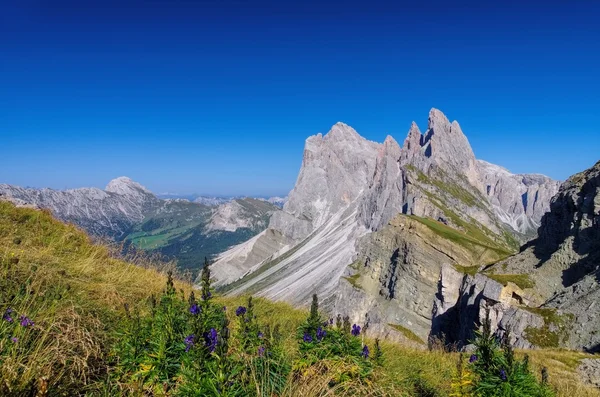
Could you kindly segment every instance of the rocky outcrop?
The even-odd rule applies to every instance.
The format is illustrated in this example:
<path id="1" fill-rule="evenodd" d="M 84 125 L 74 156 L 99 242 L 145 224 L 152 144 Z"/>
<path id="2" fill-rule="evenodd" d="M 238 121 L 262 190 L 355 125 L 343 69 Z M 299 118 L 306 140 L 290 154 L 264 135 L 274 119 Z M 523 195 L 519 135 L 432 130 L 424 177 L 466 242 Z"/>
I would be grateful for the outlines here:
<path id="1" fill-rule="evenodd" d="M 502 285 L 484 276 L 470 278 L 456 269 L 476 272 L 481 263 L 497 260 L 502 254 L 486 240 L 471 239 L 468 235 L 434 220 L 413 216 L 397 215 L 382 230 L 366 235 L 358 240 L 358 257 L 341 280 L 333 311 L 337 313 L 354 313 L 353 321 L 359 321 L 366 312 L 369 317 L 369 327 L 376 327 L 380 335 L 393 334 L 395 330 L 409 330 L 412 342 L 419 341 L 421 346 L 425 346 L 430 336 L 440 336 L 445 333 L 448 341 L 458 341 L 470 335 L 479 317 L 479 308 L 463 319 L 451 313 L 458 313 L 457 307 L 464 306 L 463 313 L 479 304 L 482 299 L 479 292 L 484 291 L 489 300 L 504 301 L 504 295 L 508 293 Z M 464 320 L 462 334 L 449 330 Z"/>
<path id="2" fill-rule="evenodd" d="M 462 274 L 451 266 L 445 265 L 441 268 L 438 286 L 438 291 L 434 299 L 433 316 L 431 336 L 440 339 L 445 343 L 454 344 L 457 348 L 462 348 L 475 338 L 475 332 L 489 315 L 492 326 L 492 330 L 499 338 L 503 336 L 507 329 L 511 330 L 511 343 L 518 348 L 531 348 L 536 346 L 524 337 L 527 327 L 540 328 L 545 324 L 542 317 L 523 308 L 529 303 L 526 298 L 526 294 L 516 285 L 512 283 L 502 284 L 481 273 L 476 273 L 472 275 Z"/>
<path id="3" fill-rule="evenodd" d="M 547 335 L 550 342 L 547 347 L 555 347 L 559 346 L 596 351 L 600 350 L 600 336 L 596 331 L 600 326 L 600 308 L 597 303 L 600 299 L 600 162 L 593 167 L 573 176 L 561 185 L 559 192 L 551 201 L 550 211 L 543 216 L 539 230 L 539 237 L 523 247 L 520 253 L 494 265 L 490 270 L 500 273 L 526 275 L 535 285 L 530 296 L 536 307 L 546 314 L 546 325 L 543 330 Z M 568 328 L 568 332 L 562 332 L 561 328 Z"/>

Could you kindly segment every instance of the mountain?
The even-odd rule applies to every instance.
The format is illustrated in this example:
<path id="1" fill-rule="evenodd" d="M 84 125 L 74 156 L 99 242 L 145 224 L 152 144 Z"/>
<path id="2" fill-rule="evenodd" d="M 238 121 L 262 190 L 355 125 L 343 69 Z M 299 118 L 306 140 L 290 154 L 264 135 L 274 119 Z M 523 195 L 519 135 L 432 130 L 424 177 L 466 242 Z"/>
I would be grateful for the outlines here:
<path id="1" fill-rule="evenodd" d="M 461 271 L 479 274 L 484 265 L 496 262 L 516 252 L 521 242 L 533 235 L 559 186 L 558 182 L 539 175 L 514 175 L 500 167 L 477 160 L 458 122 L 450 122 L 440 110 L 432 109 L 429 114 L 428 127 L 423 134 L 414 121 L 402 146 L 389 135 L 382 144 L 366 140 L 348 125 L 337 122 L 325 136 L 318 134 L 307 139 L 301 168 L 296 184 L 283 208 L 271 217 L 269 228 L 250 240 L 220 255 L 213 267 L 217 285 L 227 294 L 248 293 L 305 306 L 313 293 L 318 293 L 331 313 L 349 313 L 354 322 L 369 316 L 371 329 L 394 338 L 407 339 L 401 330 L 406 330 L 423 343 L 443 330 L 441 314 L 443 309 L 436 300 L 441 271 L 449 267 L 462 276 Z M 500 298 L 493 293 L 503 291 L 502 284 L 484 275 L 479 275 L 477 289 L 489 282 L 486 292 L 492 298 Z"/>
<path id="2" fill-rule="evenodd" d="M 146 188 L 126 177 L 119 177 L 109 182 L 104 190 L 96 188 L 82 188 L 59 191 L 51 189 L 39 189 L 23 188 L 4 184 L 0 184 L 0 195 L 6 197 L 19 200 L 25 203 L 50 210 L 58 218 L 66 222 L 75 223 L 94 235 L 108 236 L 119 239 L 124 237 L 130 228 L 143 220 L 146 212 L 158 204 L 159 200 Z"/>
<path id="3" fill-rule="evenodd" d="M 240 199 L 229 199 L 221 204 L 210 206 L 181 199 L 160 199 L 143 186 L 126 177 L 120 177 L 110 181 L 104 190 L 93 188 L 84 188 L 61 191 L 49 189 L 32 189 L 0 184 L 0 197 L 21 204 L 48 209 L 59 219 L 76 224 L 92 235 L 106 237 L 125 242 L 126 247 L 133 247 L 152 253 L 159 253 L 167 258 L 176 260 L 180 268 L 198 270 L 203 263 L 205 257 L 212 257 L 252 237 L 266 228 L 271 215 L 280 209 L 267 201 L 248 198 Z"/>

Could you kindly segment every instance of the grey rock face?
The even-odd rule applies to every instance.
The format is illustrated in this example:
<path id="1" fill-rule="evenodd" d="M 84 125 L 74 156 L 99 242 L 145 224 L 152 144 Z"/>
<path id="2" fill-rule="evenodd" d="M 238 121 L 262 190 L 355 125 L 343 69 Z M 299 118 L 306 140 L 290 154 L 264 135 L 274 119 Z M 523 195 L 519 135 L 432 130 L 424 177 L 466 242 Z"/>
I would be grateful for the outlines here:
<path id="1" fill-rule="evenodd" d="M 453 167 L 461 174 L 467 177 L 471 184 L 476 185 L 478 176 L 475 156 L 469 143 L 467 138 L 463 133 L 457 121 L 450 122 L 442 112 L 436 109 L 432 109 L 429 114 L 429 127 L 423 136 L 422 149 L 426 157 L 431 159 L 440 166 L 444 168 Z"/>
<path id="2" fill-rule="evenodd" d="M 581 375 L 583 382 L 600 389 L 600 359 L 583 359 L 577 369 L 578 373 Z"/>
<path id="3" fill-rule="evenodd" d="M 500 339 L 503 335 L 510 328 L 511 342 L 515 347 L 524 349 L 536 347 L 524 337 L 528 327 L 541 328 L 544 324 L 543 319 L 538 315 L 523 309 L 522 305 L 526 304 L 523 292 L 513 284 L 505 286 L 479 273 L 473 276 L 460 274 L 452 267 L 445 265 L 441 268 L 439 283 L 439 290 L 435 297 L 431 332 L 432 336 L 442 338 L 447 343 L 455 343 L 460 349 L 475 338 L 475 332 L 484 321 L 488 312 L 492 326 L 492 330 Z"/>
<path id="4" fill-rule="evenodd" d="M 389 220 L 397 214 L 402 212 L 402 208 L 406 200 L 405 193 L 405 179 L 404 172 L 400 166 L 401 149 L 397 142 L 389 135 L 377 152 L 376 164 L 373 177 L 366 191 L 361 200 L 360 216 L 365 225 L 372 230 L 378 230 L 385 226 Z"/>
<path id="5" fill-rule="evenodd" d="M 478 159 L 477 164 L 484 193 L 493 205 L 495 212 L 502 221 L 510 226 L 516 231 L 526 235 L 532 235 L 540 225 L 542 217 L 550 208 L 550 200 L 558 191 L 560 182 L 539 174 L 511 174 L 508 170 Z"/>
<path id="6" fill-rule="evenodd" d="M 271 220 L 270 227 L 280 231 L 285 235 L 296 240 L 302 239 L 329 220 L 334 214 L 350 205 L 361 193 L 367 189 L 375 168 L 377 152 L 381 145 L 366 140 L 348 125 L 337 122 L 324 137 L 320 134 L 307 138 L 301 170 L 294 188 L 290 193 L 287 201 L 283 208 L 283 213 L 277 214 Z"/>
<path id="7" fill-rule="evenodd" d="M 217 283 L 222 284 L 220 278 L 229 273 L 229 269 L 235 269 L 235 274 L 244 274 L 259 269 L 261 265 L 272 267 L 270 271 L 262 273 L 258 279 L 251 279 L 246 283 L 233 289 L 231 293 L 253 292 L 275 299 L 283 299 L 296 303 L 304 303 L 317 287 L 324 298 L 332 293 L 343 271 L 356 255 L 354 244 L 356 237 L 365 233 L 367 229 L 356 221 L 360 198 L 368 188 L 376 166 L 377 155 L 382 145 L 364 139 L 352 128 L 342 123 L 336 123 L 324 137 L 320 134 L 307 138 L 302 166 L 296 185 L 290 193 L 282 211 L 274 213 L 270 220 L 269 229 L 277 233 L 267 233 L 264 239 L 271 238 L 269 242 L 264 241 L 259 247 L 273 247 L 276 251 L 254 255 L 255 243 L 251 241 L 242 246 L 235 248 L 246 257 L 260 259 L 260 262 L 240 261 L 233 255 L 222 255 L 212 268 L 224 267 L 216 277 Z M 292 255 L 285 252 L 294 250 Z"/>

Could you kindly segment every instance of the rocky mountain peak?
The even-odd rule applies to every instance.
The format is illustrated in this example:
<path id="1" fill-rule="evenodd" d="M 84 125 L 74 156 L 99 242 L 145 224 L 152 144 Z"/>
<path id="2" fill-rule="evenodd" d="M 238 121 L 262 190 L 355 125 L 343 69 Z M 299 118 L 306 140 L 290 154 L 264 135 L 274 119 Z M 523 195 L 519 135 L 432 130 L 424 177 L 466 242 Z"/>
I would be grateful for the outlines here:
<path id="1" fill-rule="evenodd" d="M 125 176 L 121 176 L 110 181 L 106 186 L 105 191 L 108 192 L 123 195 L 132 195 L 139 196 L 140 194 L 151 195 L 153 193 L 140 184 Z"/>
<path id="2" fill-rule="evenodd" d="M 359 140 L 364 140 L 352 127 L 342 122 L 338 122 L 332 126 L 329 132 L 322 138 L 326 141 L 333 141 L 338 142 L 343 141 L 347 141 L 351 142 Z"/>
<path id="3" fill-rule="evenodd" d="M 428 117 L 428 129 L 431 130 L 436 129 L 434 128 L 439 127 L 443 129 L 450 125 L 450 122 L 443 112 L 435 108 L 431 108 Z"/>
<path id="4" fill-rule="evenodd" d="M 404 142 L 403 148 L 408 151 L 414 152 L 420 150 L 422 144 L 422 140 L 423 136 L 417 124 L 413 121 L 411 125 L 407 136 Z"/>
<path id="5" fill-rule="evenodd" d="M 400 147 L 397 141 L 390 135 L 388 135 L 384 141 L 383 145 L 383 149 L 387 152 L 392 152 L 396 153 L 397 152 L 399 157 L 401 148 Z"/>
<path id="6" fill-rule="evenodd" d="M 450 123 L 447 117 L 438 109 L 432 108 L 429 114 L 428 129 L 425 133 L 422 143 L 425 157 L 432 159 L 435 163 L 443 168 L 453 167 L 459 172 L 466 176 L 471 184 L 476 186 L 478 178 L 475 160 L 475 156 L 467 138 L 462 131 L 459 124 L 455 121 Z"/>

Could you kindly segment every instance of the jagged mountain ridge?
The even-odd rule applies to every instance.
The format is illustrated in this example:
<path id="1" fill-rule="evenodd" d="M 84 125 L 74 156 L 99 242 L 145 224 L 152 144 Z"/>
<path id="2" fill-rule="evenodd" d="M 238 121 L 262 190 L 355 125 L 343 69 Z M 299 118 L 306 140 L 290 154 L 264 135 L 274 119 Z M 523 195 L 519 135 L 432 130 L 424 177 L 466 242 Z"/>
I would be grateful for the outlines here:
<path id="1" fill-rule="evenodd" d="M 0 183 L 0 195 L 10 198 L 20 200 L 25 203 L 41 208 L 48 209 L 59 219 L 77 224 L 93 235 L 121 238 L 133 225 L 142 221 L 146 212 L 159 203 L 158 199 L 146 188 L 126 177 L 119 177 L 109 182 L 104 190 L 96 188 L 85 188 L 71 189 L 62 191 L 45 188 L 41 189 L 25 188 Z"/>
<path id="2" fill-rule="evenodd" d="M 94 188 L 83 188 L 61 191 L 50 189 L 39 189 L 23 188 L 4 184 L 0 184 L 0 197 L 22 204 L 48 209 L 59 219 L 79 225 L 92 235 L 112 238 L 118 241 L 125 241 L 127 246 L 131 246 L 151 252 L 157 252 L 177 261 L 181 268 L 199 268 L 203 262 L 204 256 L 212 257 L 243 241 L 247 240 L 266 228 L 270 216 L 280 208 L 264 200 L 245 198 L 232 199 L 217 206 L 209 206 L 182 199 L 160 199 L 143 186 L 126 177 L 119 177 L 109 182 L 105 190 Z"/>
<path id="3" fill-rule="evenodd" d="M 332 297 L 343 275 L 348 273 L 347 266 L 358 257 L 356 241 L 369 232 L 380 230 L 398 213 L 434 219 L 468 233 L 466 225 L 476 225 L 478 236 L 507 254 L 516 248 L 518 244 L 486 195 L 488 190 L 482 181 L 480 167 L 466 138 L 457 122 L 450 122 L 439 110 L 431 109 L 426 134 L 422 134 L 413 122 L 402 149 L 392 137 L 388 137 L 383 144 L 367 141 L 348 125 L 338 123 L 324 136 L 320 134 L 307 139 L 301 168 L 297 182 L 282 211 L 272 217 L 269 227 L 271 242 L 261 245 L 260 254 L 253 253 L 253 241 L 224 253 L 216 263 L 218 285 L 227 287 L 230 293 L 253 293 L 304 305 L 312 292 L 318 292 L 327 300 Z M 538 213 L 531 213 L 532 223 L 539 222 Z M 245 260 L 239 261 L 236 253 L 243 253 Z M 548 204 L 540 201 L 537 206 L 547 208 Z M 265 246 L 272 247 L 272 251 L 264 250 Z M 505 211 L 519 211 L 509 207 Z"/>

